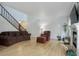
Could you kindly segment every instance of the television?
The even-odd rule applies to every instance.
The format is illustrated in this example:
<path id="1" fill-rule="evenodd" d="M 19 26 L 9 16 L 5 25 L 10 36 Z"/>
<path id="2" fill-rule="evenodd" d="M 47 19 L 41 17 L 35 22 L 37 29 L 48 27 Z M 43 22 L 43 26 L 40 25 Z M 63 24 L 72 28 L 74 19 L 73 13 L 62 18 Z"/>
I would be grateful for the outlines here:
<path id="1" fill-rule="evenodd" d="M 71 24 L 73 24 L 78 22 L 78 13 L 75 5 L 74 5 L 70 14 Z"/>

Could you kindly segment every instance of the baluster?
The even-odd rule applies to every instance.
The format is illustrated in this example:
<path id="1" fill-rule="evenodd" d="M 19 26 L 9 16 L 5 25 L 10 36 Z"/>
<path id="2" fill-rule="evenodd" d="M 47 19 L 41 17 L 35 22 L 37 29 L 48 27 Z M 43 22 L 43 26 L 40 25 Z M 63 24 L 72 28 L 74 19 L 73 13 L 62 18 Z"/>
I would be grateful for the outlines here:
<path id="1" fill-rule="evenodd" d="M 5 18 L 5 11 L 3 7 L 2 8 L 2 14 Z"/>
<path id="2" fill-rule="evenodd" d="M 5 8 L 4 11 L 4 15 L 6 18 L 5 12 Z"/>
<path id="3" fill-rule="evenodd" d="M 5 9 L 5 14 L 7 19 L 8 19 L 6 10 Z"/>
<path id="4" fill-rule="evenodd" d="M 18 22 L 7 10 L 0 4 L 0 11 L 1 13 L 0 14 L 10 23 L 20 31 L 25 31 L 25 27 L 24 29 Z"/>
<path id="5" fill-rule="evenodd" d="M 0 6 L 0 16 L 1 14 L 1 4 Z"/>
<path id="6" fill-rule="evenodd" d="M 3 15 L 5 18 L 5 12 L 4 8 L 2 8 L 3 10 Z"/>
<path id="7" fill-rule="evenodd" d="M 6 15 L 8 20 L 9 19 L 9 15 L 6 10 Z"/>
<path id="8" fill-rule="evenodd" d="M 1 16 L 3 13 L 3 8 L 1 6 Z"/>

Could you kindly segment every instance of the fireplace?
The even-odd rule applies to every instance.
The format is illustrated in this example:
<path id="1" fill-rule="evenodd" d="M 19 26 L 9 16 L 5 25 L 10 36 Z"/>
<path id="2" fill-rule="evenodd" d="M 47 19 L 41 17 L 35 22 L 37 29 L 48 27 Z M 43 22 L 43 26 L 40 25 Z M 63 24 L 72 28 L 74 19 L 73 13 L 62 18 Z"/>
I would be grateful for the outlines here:
<path id="1" fill-rule="evenodd" d="M 75 47 L 76 49 L 77 47 L 77 32 L 75 31 L 73 31 L 73 44 Z"/>

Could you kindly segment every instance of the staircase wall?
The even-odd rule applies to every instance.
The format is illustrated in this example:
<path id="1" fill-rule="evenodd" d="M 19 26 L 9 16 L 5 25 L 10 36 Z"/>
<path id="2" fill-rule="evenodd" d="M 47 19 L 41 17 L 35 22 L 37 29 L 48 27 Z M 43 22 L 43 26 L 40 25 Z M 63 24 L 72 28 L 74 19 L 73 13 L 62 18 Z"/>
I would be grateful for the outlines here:
<path id="1" fill-rule="evenodd" d="M 7 31 L 17 31 L 17 29 L 13 27 L 10 23 L 1 16 L 0 17 L 0 32 Z"/>
<path id="2" fill-rule="evenodd" d="M 27 16 L 21 12 L 18 11 L 14 9 L 7 6 L 3 5 L 7 10 L 18 22 L 22 20 L 26 20 Z M 5 31 L 16 31 L 18 30 L 14 27 L 6 20 L 0 15 L 0 32 Z M 0 11 L 1 13 L 1 9 L 0 7 Z"/>

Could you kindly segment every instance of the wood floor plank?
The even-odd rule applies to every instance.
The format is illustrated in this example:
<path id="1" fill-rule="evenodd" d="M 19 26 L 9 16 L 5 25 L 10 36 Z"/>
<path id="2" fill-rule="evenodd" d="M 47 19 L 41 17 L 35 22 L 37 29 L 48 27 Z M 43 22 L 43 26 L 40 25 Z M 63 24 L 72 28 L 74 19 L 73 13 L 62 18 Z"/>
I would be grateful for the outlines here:
<path id="1" fill-rule="evenodd" d="M 58 41 L 53 40 L 49 40 L 51 41 L 45 43 L 45 44 L 38 43 L 36 42 L 36 38 L 32 38 L 31 40 L 27 41 L 23 41 L 15 44 L 11 46 L 7 47 L 4 48 L 0 47 L 1 48 L 3 49 L 0 49 L 0 55 L 7 56 L 64 56 L 65 55 L 65 51 L 66 51 L 64 47 L 60 45 L 62 45 L 64 44 Z"/>

